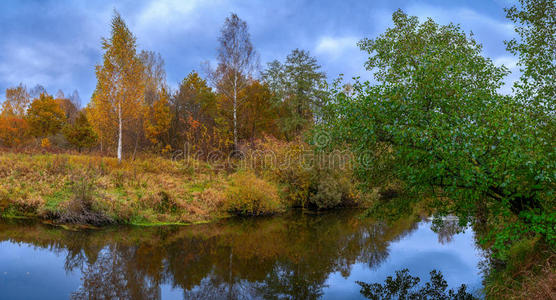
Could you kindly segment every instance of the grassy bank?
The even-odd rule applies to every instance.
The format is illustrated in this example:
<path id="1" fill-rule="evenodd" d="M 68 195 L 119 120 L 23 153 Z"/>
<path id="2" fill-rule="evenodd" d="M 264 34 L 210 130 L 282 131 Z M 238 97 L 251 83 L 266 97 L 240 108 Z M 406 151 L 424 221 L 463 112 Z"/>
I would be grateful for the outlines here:
<path id="1" fill-rule="evenodd" d="M 227 168 L 195 160 L 175 160 L 154 156 L 133 160 L 126 160 L 119 164 L 115 158 L 90 155 L 52 154 L 28 154 L 2 153 L 0 157 L 0 213 L 2 217 L 17 218 L 37 218 L 61 224 L 87 224 L 100 225 L 112 223 L 144 225 L 187 224 L 205 222 L 231 215 L 265 215 L 279 213 L 290 207 L 304 205 L 309 207 L 312 199 L 320 199 L 330 192 L 330 187 L 319 188 L 318 176 L 300 173 L 271 170 L 272 168 L 249 168 L 240 164 Z M 350 205 L 358 205 L 350 184 L 347 191 L 335 191 L 338 195 L 338 202 L 329 207 L 314 206 L 314 208 L 330 208 L 343 205 L 342 200 L 349 198 Z"/>
<path id="2" fill-rule="evenodd" d="M 203 221 L 225 216 L 219 209 L 223 203 L 223 194 L 228 176 L 213 171 L 207 164 L 196 163 L 196 170 L 184 163 L 156 157 L 119 163 L 114 158 L 84 155 L 54 154 L 46 154 L 32 155 L 7 153 L 0 156 L 0 211 L 4 217 L 30 217 L 56 221 L 62 223 L 90 223 L 99 225 L 105 223 L 157 224 L 166 223 L 187 223 Z"/>

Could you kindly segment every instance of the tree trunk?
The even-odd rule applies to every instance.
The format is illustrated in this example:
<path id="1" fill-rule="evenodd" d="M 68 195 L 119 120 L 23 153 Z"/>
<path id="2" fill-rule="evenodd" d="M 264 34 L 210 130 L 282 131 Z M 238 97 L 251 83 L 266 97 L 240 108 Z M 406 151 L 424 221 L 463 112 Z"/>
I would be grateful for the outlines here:
<path id="1" fill-rule="evenodd" d="M 122 117 L 121 106 L 121 102 L 119 102 L 118 105 L 118 120 L 119 126 L 118 143 L 117 154 L 118 162 L 121 163 L 122 157 Z"/>
<path id="2" fill-rule="evenodd" d="M 233 131 L 234 147 L 234 151 L 237 151 L 238 147 L 237 126 L 237 75 L 234 75 L 233 97 Z"/>

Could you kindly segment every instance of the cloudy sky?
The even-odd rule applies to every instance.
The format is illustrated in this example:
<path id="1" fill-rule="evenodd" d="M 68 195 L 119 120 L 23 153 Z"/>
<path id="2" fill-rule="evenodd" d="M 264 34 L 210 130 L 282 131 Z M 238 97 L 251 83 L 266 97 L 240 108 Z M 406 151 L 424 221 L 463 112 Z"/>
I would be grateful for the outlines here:
<path id="1" fill-rule="evenodd" d="M 192 70 L 199 70 L 202 62 L 215 60 L 218 33 L 227 15 L 234 12 L 248 23 L 253 43 L 260 56 L 261 66 L 274 59 L 283 60 L 293 48 L 308 49 L 318 60 L 330 79 L 342 73 L 348 78 L 359 76 L 366 79 L 371 75 L 362 67 L 367 56 L 356 47 L 356 42 L 364 37 L 375 37 L 392 24 L 391 15 L 398 8 L 423 20 L 430 16 L 440 24 L 459 23 L 466 32 L 472 31 L 484 46 L 484 54 L 513 71 L 507 80 L 509 84 L 519 76 L 515 58 L 505 50 L 504 41 L 514 37 L 513 25 L 505 17 L 503 8 L 511 5 L 513 0 L 438 0 L 416 1 L 387 0 L 349 1 L 307 0 L 301 1 L 179 0 L 81 1 L 27 0 L 1 0 L 0 5 L 0 91 L 23 82 L 29 88 L 41 83 L 53 95 L 60 89 L 67 94 L 77 89 L 84 104 L 88 102 L 95 86 L 94 66 L 100 63 L 102 55 L 100 44 L 101 38 L 109 35 L 109 25 L 114 9 L 119 11 L 137 38 L 138 48 L 159 52 L 165 61 L 169 85 L 173 87 Z M 508 84 L 502 91 L 510 92 L 512 88 Z"/>

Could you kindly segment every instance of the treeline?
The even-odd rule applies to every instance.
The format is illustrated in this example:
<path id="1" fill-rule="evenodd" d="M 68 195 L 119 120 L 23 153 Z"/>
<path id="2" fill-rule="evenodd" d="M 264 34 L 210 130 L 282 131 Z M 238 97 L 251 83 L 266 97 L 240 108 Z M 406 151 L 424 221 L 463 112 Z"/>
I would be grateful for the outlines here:
<path id="1" fill-rule="evenodd" d="M 135 37 L 117 11 L 111 22 L 111 36 L 102 40 L 103 57 L 102 64 L 96 66 L 97 86 L 88 105 L 81 109 L 76 94 L 66 98 L 60 91 L 54 98 L 41 87 L 32 92 L 22 85 L 7 89 L 0 116 L 0 142 L 4 147 L 21 148 L 29 147 L 65 150 L 96 149 L 103 153 L 117 154 L 118 158 L 135 156 L 138 151 L 167 152 L 185 148 L 203 159 L 213 151 L 231 152 L 240 149 L 240 145 L 252 142 L 265 136 L 288 141 L 294 140 L 315 123 L 322 107 L 326 77 L 317 61 L 308 51 L 296 49 L 289 54 L 284 62 L 274 61 L 260 68 L 258 55 L 250 40 L 247 24 L 233 13 L 226 19 L 220 33 L 216 67 L 203 64 L 203 76 L 192 70 L 179 84 L 176 90 L 172 90 L 167 83 L 164 62 L 160 54 L 147 50 L 138 51 Z"/>

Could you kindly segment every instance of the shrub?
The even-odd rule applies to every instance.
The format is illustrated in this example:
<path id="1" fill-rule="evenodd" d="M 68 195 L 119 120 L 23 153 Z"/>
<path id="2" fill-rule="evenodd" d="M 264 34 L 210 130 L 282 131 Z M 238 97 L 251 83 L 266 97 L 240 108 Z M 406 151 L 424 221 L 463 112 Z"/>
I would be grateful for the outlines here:
<path id="1" fill-rule="evenodd" d="M 349 175 L 341 171 L 328 168 L 321 169 L 315 166 L 311 170 L 312 177 L 308 205 L 311 207 L 319 209 L 327 209 L 341 206 L 345 206 L 353 204 L 355 200 L 353 191 L 354 189 Z"/>
<path id="2" fill-rule="evenodd" d="M 229 185 L 226 192 L 226 202 L 224 206 L 227 211 L 234 214 L 244 216 L 269 215 L 283 211 L 276 186 L 257 177 L 251 172 L 238 172 L 231 176 Z"/>
<path id="3" fill-rule="evenodd" d="M 48 138 L 44 138 L 42 139 L 41 140 L 41 147 L 45 149 L 50 149 L 52 145 L 51 144 L 50 140 Z"/>
<path id="4" fill-rule="evenodd" d="M 317 152 L 315 148 L 301 141 L 287 142 L 280 141 L 270 138 L 256 143 L 255 150 L 247 155 L 247 165 L 259 173 L 265 174 L 272 180 L 283 186 L 283 195 L 288 205 L 292 207 L 302 207 L 314 209 L 328 209 L 340 206 L 349 206 L 355 204 L 358 200 L 356 196 L 352 170 L 349 164 L 351 158 L 348 153 L 335 153 Z"/>
<path id="5" fill-rule="evenodd" d="M 73 183 L 72 190 L 72 197 L 69 201 L 62 203 L 62 210 L 59 212 L 50 212 L 50 217 L 54 218 L 56 223 L 71 224 L 80 224 L 103 225 L 113 223 L 114 221 L 98 208 L 94 207 L 93 195 L 94 193 L 94 183 L 88 176 L 84 176 L 78 181 Z"/>

